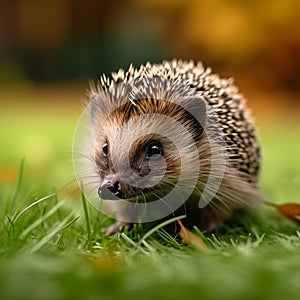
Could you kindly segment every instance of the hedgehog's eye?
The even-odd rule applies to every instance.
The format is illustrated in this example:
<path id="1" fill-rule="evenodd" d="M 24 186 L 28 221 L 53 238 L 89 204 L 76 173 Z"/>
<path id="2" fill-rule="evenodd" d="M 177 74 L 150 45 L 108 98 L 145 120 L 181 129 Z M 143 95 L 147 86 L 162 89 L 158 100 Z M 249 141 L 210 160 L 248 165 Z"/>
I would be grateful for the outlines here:
<path id="1" fill-rule="evenodd" d="M 163 155 L 163 150 L 162 146 L 159 142 L 155 141 L 151 141 L 147 146 L 146 151 L 146 155 L 147 159 L 154 158 L 158 158 L 158 157 Z"/>
<path id="2" fill-rule="evenodd" d="M 107 157 L 108 153 L 108 144 L 106 143 L 104 143 L 102 147 L 103 155 L 105 157 Z"/>

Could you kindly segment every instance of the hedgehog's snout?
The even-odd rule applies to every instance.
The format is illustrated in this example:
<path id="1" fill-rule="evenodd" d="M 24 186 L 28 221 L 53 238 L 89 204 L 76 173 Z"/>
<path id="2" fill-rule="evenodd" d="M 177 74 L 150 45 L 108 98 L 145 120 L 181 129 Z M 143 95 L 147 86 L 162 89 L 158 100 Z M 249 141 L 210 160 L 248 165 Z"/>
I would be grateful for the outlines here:
<path id="1" fill-rule="evenodd" d="M 106 178 L 101 185 L 98 190 L 98 194 L 101 199 L 106 200 L 117 200 L 121 198 L 122 198 L 122 188 L 121 183 L 117 180 L 113 178 Z"/>

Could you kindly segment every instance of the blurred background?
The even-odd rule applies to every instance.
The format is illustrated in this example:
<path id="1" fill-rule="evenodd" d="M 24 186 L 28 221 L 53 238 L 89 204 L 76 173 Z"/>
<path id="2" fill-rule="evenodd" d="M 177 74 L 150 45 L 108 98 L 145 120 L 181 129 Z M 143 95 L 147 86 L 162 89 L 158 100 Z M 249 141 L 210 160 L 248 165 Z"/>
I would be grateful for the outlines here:
<path id="1" fill-rule="evenodd" d="M 285 142 L 275 136 L 279 130 L 283 130 L 282 136 L 290 135 L 293 127 L 293 139 L 300 139 L 298 121 L 300 114 L 300 24 L 299 20 L 300 0 L 252 0 L 248 1 L 228 0 L 132 0 L 124 1 L 88 0 L 2 0 L 0 6 L 0 183 L 16 182 L 19 161 L 25 156 L 26 164 L 25 173 L 30 174 L 34 188 L 56 187 L 72 178 L 71 150 L 73 133 L 82 109 L 89 80 L 97 80 L 102 73 L 108 74 L 120 68 L 127 68 L 131 62 L 136 66 L 148 61 L 158 62 L 164 59 L 178 58 L 200 60 L 223 77 L 234 77 L 236 83 L 247 99 L 262 133 L 262 143 L 266 143 L 266 157 L 272 156 L 272 148 Z M 293 147 L 290 151 L 300 151 Z"/>

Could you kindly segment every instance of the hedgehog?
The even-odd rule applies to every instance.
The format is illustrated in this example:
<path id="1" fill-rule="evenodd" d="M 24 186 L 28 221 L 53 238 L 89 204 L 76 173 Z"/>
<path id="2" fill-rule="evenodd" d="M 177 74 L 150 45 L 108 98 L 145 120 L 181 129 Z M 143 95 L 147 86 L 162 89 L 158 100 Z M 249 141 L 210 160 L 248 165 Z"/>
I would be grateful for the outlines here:
<path id="1" fill-rule="evenodd" d="M 178 60 L 175 59 L 156 64 L 147 63 L 135 69 L 132 64 L 126 72 L 122 69 L 108 77 L 101 76 L 99 82 L 91 86 L 89 93 L 90 100 L 88 108 L 90 122 L 89 129 L 91 142 L 89 146 L 84 146 L 84 156 L 88 158 L 89 171 L 96 180 L 92 191 L 101 201 L 101 208 L 116 219 L 115 223 L 102 230 L 108 235 L 115 234 L 127 224 L 142 222 L 153 223 L 173 217 L 184 215 L 184 224 L 188 227 L 196 226 L 208 234 L 218 229 L 221 224 L 238 211 L 247 211 L 258 207 L 264 199 L 258 187 L 258 178 L 261 160 L 260 148 L 258 143 L 252 118 L 245 99 L 231 79 L 223 79 L 199 62 Z"/>

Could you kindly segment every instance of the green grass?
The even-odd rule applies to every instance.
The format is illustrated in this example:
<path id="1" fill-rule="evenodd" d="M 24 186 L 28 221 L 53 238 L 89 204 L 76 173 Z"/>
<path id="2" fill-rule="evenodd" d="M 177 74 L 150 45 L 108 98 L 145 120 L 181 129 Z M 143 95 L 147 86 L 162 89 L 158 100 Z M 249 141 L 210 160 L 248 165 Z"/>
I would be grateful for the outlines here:
<path id="1" fill-rule="evenodd" d="M 138 224 L 131 230 L 108 238 L 99 230 L 112 221 L 100 214 L 78 193 L 73 193 L 76 188 L 73 184 L 64 194 L 54 192 L 72 179 L 70 153 L 73 130 L 76 124 L 77 112 L 68 115 L 51 113 L 45 118 L 24 116 L 20 111 L 8 117 L 4 112 L 1 120 L 4 129 L 10 127 L 10 133 L 2 130 L 0 138 L 3 143 L 0 162 L 3 167 L 12 166 L 20 170 L 19 179 L 12 182 L 2 182 L 0 186 L 0 299 L 194 299 L 299 299 L 300 289 L 300 228 L 282 218 L 272 208 L 264 207 L 251 214 L 238 216 L 222 227 L 220 232 L 204 238 L 205 243 L 213 250 L 208 254 L 181 244 L 180 238 L 174 239 L 161 229 L 150 231 Z M 273 202 L 300 202 L 300 170 L 299 155 L 300 151 L 299 126 L 288 127 L 264 125 L 261 129 L 261 139 L 264 155 L 264 164 L 261 176 L 261 187 Z M 22 139 L 37 133 L 45 147 L 40 149 L 30 148 L 25 156 L 25 164 L 18 167 L 22 158 Z M 41 156 L 36 158 L 34 150 Z"/>

